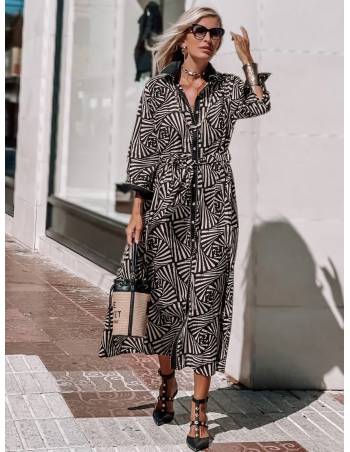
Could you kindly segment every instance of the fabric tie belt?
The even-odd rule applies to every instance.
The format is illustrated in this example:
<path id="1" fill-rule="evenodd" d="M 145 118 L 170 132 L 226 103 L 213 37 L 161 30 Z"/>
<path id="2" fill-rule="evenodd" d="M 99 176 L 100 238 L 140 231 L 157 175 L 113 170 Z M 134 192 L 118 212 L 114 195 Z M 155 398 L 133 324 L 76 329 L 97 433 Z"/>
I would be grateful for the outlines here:
<path id="1" fill-rule="evenodd" d="M 183 154 L 168 155 L 160 157 L 160 162 L 169 163 L 173 162 L 186 164 L 187 165 L 201 165 L 217 163 L 221 162 L 225 162 L 229 163 L 231 160 L 231 155 L 227 152 L 223 153 L 210 154 L 197 158 L 199 159 L 194 159 L 191 155 Z"/>

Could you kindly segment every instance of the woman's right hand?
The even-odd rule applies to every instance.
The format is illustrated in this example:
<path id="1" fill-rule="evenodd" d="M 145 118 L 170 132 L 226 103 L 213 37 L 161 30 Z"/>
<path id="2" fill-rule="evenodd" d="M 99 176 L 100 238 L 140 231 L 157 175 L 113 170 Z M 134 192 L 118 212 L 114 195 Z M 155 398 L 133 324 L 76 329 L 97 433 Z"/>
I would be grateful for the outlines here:
<path id="1" fill-rule="evenodd" d="M 143 222 L 141 213 L 136 212 L 132 212 L 130 220 L 129 223 L 126 228 L 126 236 L 128 245 L 132 246 L 133 238 L 137 244 L 141 240 L 141 236 L 143 228 Z"/>

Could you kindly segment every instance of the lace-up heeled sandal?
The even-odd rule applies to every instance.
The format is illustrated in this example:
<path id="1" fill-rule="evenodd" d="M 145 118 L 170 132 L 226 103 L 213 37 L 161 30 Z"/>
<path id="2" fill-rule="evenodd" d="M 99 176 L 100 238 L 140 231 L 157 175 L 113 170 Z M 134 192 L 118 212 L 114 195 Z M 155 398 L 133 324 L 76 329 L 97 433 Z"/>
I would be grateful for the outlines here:
<path id="1" fill-rule="evenodd" d="M 159 426 L 165 423 L 168 423 L 172 421 L 174 417 L 174 411 L 166 411 L 166 401 L 172 401 L 177 394 L 178 390 L 177 388 L 172 396 L 168 396 L 167 393 L 168 388 L 167 385 L 168 380 L 172 378 L 175 374 L 175 370 L 170 374 L 162 374 L 159 367 L 158 372 L 162 379 L 162 390 L 161 395 L 158 396 L 158 401 L 161 401 L 161 409 L 153 409 L 153 418 L 156 424 Z"/>
<path id="2" fill-rule="evenodd" d="M 205 426 L 208 430 L 207 415 L 206 415 L 206 422 L 199 420 L 199 405 L 208 402 L 208 396 L 203 399 L 196 399 L 193 395 L 191 400 L 195 402 L 195 418 L 190 423 L 190 428 L 193 424 L 195 427 L 195 438 L 187 434 L 186 443 L 191 449 L 195 451 L 199 451 L 205 449 L 209 447 L 210 440 L 210 436 L 206 437 L 200 437 L 200 426 Z"/>

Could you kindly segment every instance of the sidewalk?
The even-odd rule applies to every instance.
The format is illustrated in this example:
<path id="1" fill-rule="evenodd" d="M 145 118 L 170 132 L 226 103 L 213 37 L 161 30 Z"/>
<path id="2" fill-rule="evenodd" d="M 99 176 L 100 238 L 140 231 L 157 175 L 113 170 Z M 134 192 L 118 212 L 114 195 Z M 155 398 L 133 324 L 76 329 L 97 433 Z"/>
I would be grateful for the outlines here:
<path id="1" fill-rule="evenodd" d="M 175 420 L 170 424 L 157 427 L 153 421 L 152 414 L 160 382 L 156 356 L 129 354 L 103 360 L 97 356 L 108 299 L 108 294 L 57 266 L 54 262 L 24 248 L 10 237 L 6 235 L 6 450 L 76 451 L 155 452 L 191 451 L 184 442 L 188 432 L 190 399 L 193 387 L 191 368 L 177 371 L 179 391 L 174 404 Z M 316 451 L 343 452 L 343 393 L 338 391 L 255 391 L 246 389 L 225 375 L 218 373 L 212 377 L 208 409 L 210 432 L 215 437 L 210 452 L 257 451 Z"/>

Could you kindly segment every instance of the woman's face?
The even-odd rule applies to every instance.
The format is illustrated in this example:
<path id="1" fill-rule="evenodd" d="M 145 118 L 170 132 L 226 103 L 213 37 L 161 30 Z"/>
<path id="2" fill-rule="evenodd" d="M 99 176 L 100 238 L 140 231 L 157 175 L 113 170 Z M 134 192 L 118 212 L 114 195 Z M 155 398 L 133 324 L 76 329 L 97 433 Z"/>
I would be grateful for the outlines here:
<path id="1" fill-rule="evenodd" d="M 197 39 L 192 32 L 187 32 L 187 33 L 182 45 L 186 45 L 186 51 L 192 58 L 197 59 L 202 59 L 209 60 L 213 57 L 217 50 L 220 44 L 222 38 L 217 39 L 213 39 L 208 32 L 206 34 L 202 40 Z M 197 23 L 204 26 L 209 29 L 217 27 L 221 27 L 220 23 L 217 17 L 212 16 L 208 16 L 203 18 L 199 21 L 195 23 Z"/>

